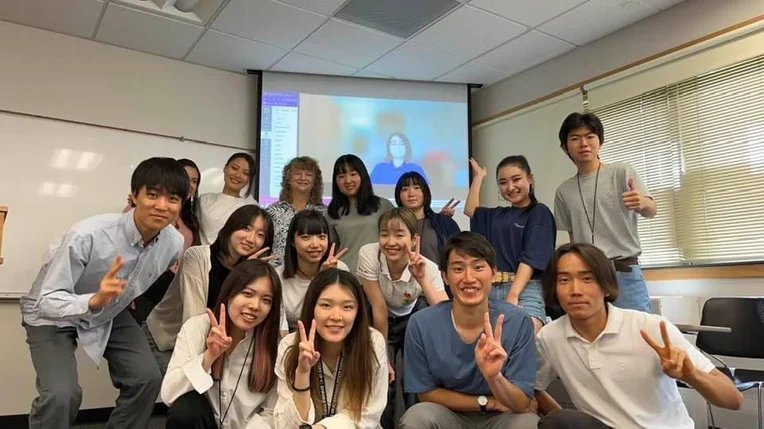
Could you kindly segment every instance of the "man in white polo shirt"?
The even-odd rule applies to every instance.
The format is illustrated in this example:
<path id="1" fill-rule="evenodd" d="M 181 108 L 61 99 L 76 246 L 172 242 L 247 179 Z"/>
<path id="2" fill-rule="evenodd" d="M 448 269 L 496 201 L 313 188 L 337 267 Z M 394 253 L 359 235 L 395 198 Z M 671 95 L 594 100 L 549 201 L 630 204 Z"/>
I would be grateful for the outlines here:
<path id="1" fill-rule="evenodd" d="M 637 311 L 617 308 L 611 303 L 617 298 L 618 286 L 613 266 L 603 252 L 589 243 L 565 244 L 558 249 L 544 277 L 544 292 L 546 303 L 558 303 L 567 314 L 540 330 L 537 339 L 539 365 L 536 380 L 536 395 L 540 410 L 548 414 L 538 424 L 540 429 L 658 428 L 691 429 L 695 427 L 682 401 L 675 380 L 680 380 L 689 385 L 714 406 L 739 410 L 743 396 L 728 378 L 715 368 L 709 360 L 687 341 L 675 326 L 660 316 Z M 578 411 L 564 410 L 543 390 L 559 376 Z"/>

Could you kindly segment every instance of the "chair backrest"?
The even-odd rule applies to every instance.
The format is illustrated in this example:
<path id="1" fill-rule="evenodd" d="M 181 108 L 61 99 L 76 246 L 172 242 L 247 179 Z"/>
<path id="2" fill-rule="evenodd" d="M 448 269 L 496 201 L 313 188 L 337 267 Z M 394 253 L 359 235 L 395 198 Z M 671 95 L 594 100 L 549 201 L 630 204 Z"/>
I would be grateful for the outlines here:
<path id="1" fill-rule="evenodd" d="M 722 298 L 711 298 L 706 301 L 703 307 L 701 319 L 701 325 L 731 327 L 732 333 L 725 333 L 699 332 L 696 341 L 697 347 L 710 354 L 746 358 L 764 358 L 764 297 L 726 297 Z"/>

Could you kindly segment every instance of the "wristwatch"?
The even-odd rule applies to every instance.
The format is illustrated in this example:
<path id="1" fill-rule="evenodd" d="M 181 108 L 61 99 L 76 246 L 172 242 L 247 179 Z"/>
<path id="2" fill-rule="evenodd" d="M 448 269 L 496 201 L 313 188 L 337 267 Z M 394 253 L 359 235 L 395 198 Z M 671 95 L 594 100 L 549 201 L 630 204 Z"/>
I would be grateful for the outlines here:
<path id="1" fill-rule="evenodd" d="M 480 395 L 477 399 L 478 404 L 482 413 L 486 413 L 487 411 L 488 398 L 484 395 Z"/>
<path id="2" fill-rule="evenodd" d="M 308 424 L 301 424 L 299 427 L 299 429 L 311 429 L 312 427 L 312 425 Z"/>

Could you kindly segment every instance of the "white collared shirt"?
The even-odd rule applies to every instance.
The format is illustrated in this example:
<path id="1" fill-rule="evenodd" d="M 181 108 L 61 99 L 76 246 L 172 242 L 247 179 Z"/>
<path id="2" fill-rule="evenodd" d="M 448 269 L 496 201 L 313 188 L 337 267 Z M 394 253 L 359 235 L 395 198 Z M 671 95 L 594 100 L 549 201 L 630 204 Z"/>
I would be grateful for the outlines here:
<path id="1" fill-rule="evenodd" d="M 277 399 L 276 384 L 268 393 L 252 392 L 249 388 L 249 376 L 255 345 L 250 349 L 253 332 L 248 332 L 243 340 L 238 343 L 225 361 L 224 371 L 221 381 L 217 382 L 212 379 L 211 374 L 202 367 L 203 354 L 206 349 L 206 340 L 210 327 L 210 321 L 205 313 L 190 318 L 182 327 L 178 335 L 172 357 L 161 387 L 161 399 L 168 407 L 178 398 L 193 389 L 206 396 L 213 408 L 216 422 L 221 418 L 221 402 L 223 411 L 231 404 L 221 429 L 248 429 L 273 428 L 272 415 Z M 236 390 L 236 384 L 243 366 L 244 370 Z"/>
<path id="2" fill-rule="evenodd" d="M 663 344 L 659 324 L 664 318 L 656 315 L 632 310 L 620 309 L 608 303 L 608 319 L 605 329 L 594 341 L 590 342 L 581 337 L 572 326 L 567 315 L 542 328 L 537 337 L 539 363 L 536 380 L 536 390 L 543 390 L 559 376 L 576 407 L 580 410 L 598 419 L 609 426 L 624 429 L 638 428 L 693 429 L 694 425 L 680 396 L 676 381 L 663 374 L 658 354 L 641 338 L 640 330 L 644 330 L 659 344 Z M 693 364 L 702 372 L 710 372 L 715 366 L 708 359 L 689 343 L 674 325 L 666 321 L 667 330 L 673 346 L 685 350 Z"/>
<path id="3" fill-rule="evenodd" d="M 380 250 L 379 243 L 370 243 L 362 247 L 359 253 L 357 272 L 358 277 L 371 281 L 377 281 L 387 304 L 389 313 L 394 316 L 405 316 L 411 313 L 416 304 L 416 300 L 423 292 L 422 287 L 409 271 L 407 264 L 402 273 L 400 279 L 393 280 L 390 275 L 386 259 Z M 437 264 L 426 258 L 422 257 L 426 265 L 426 275 L 435 290 L 444 290 L 444 285 Z"/>
<path id="4" fill-rule="evenodd" d="M 388 379 L 386 342 L 381 333 L 373 328 L 369 328 L 376 358 L 375 373 L 373 379 L 373 384 L 359 421 L 354 421 L 346 409 L 347 404 L 341 390 L 337 392 L 340 396 L 337 405 L 337 412 L 334 416 L 328 417 L 314 423 L 316 416 L 315 405 L 311 399 L 307 420 L 301 419 L 293 398 L 293 392 L 286 378 L 284 358 L 287 350 L 294 345 L 296 333 L 289 334 L 283 338 L 279 345 L 276 372 L 278 379 L 278 400 L 274 412 L 274 423 L 276 428 L 296 428 L 302 424 L 320 424 L 329 429 L 375 429 L 380 428 L 380 419 L 387 402 Z M 325 377 L 327 400 L 330 404 L 333 400 L 334 388 L 336 374 L 321 360 Z"/>

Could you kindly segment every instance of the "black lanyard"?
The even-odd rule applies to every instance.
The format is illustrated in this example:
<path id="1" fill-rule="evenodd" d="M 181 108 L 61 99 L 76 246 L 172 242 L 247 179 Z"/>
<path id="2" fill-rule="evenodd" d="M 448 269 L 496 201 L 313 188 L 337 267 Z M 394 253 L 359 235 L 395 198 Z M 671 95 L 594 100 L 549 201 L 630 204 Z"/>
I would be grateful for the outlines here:
<path id="1" fill-rule="evenodd" d="M 252 349 L 254 342 L 254 333 L 253 331 L 251 340 L 246 353 L 244 359 L 234 390 L 228 403 L 228 405 L 224 411 L 222 407 L 222 385 L 223 375 L 225 372 L 225 368 L 218 383 L 219 414 L 220 413 L 219 427 L 223 429 L 223 424 L 226 417 L 235 397 L 244 369 L 246 365 L 247 357 Z M 254 353 L 251 360 L 255 359 Z"/>
<path id="2" fill-rule="evenodd" d="M 587 222 L 590 227 L 591 233 L 591 241 L 593 245 L 595 241 L 595 234 L 596 210 L 596 206 L 598 185 L 598 181 L 600 170 L 602 163 L 600 162 L 596 173 L 595 182 L 593 204 L 593 210 L 592 217 L 590 220 L 588 212 L 586 208 L 584 199 L 580 183 L 580 173 L 576 175 L 579 193 L 584 211 L 586 216 Z"/>
<path id="3" fill-rule="evenodd" d="M 344 352 L 342 352 L 338 361 L 334 386 L 332 390 L 332 397 L 331 404 L 328 406 L 328 399 L 326 393 L 326 387 L 323 370 L 323 361 L 319 362 L 317 370 L 318 370 L 319 385 L 321 390 L 322 400 L 323 414 L 320 420 L 335 415 L 337 411 L 337 408 L 339 387 L 341 380 L 343 368 Z"/>

